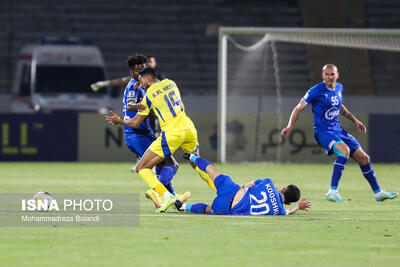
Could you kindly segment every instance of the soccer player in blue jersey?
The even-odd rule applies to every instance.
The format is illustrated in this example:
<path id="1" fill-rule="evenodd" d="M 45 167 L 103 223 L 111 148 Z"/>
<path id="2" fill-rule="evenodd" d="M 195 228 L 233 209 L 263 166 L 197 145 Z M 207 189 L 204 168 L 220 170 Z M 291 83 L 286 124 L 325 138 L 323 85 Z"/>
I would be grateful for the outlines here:
<path id="1" fill-rule="evenodd" d="M 369 183 L 374 193 L 376 201 L 383 201 L 387 199 L 392 199 L 397 197 L 398 193 L 388 192 L 381 189 L 377 181 L 373 168 L 371 167 L 369 155 L 363 150 L 357 140 L 343 129 L 339 121 L 339 114 L 341 114 L 353 122 L 358 130 L 362 133 L 366 133 L 367 130 L 364 124 L 357 119 L 342 103 L 343 93 L 343 88 L 342 84 L 338 83 L 339 73 L 337 67 L 332 64 L 323 65 L 322 74 L 323 81 L 310 88 L 294 109 L 291 114 L 287 127 L 280 132 L 283 137 L 287 137 L 290 133 L 301 112 L 310 104 L 312 105 L 312 110 L 314 118 L 314 137 L 317 143 L 326 150 L 327 155 L 337 154 L 333 167 L 333 171 L 330 188 L 326 196 L 326 200 L 336 202 L 344 202 L 338 191 L 338 185 L 348 159 L 351 157 L 358 163 L 364 176 Z"/>
<path id="2" fill-rule="evenodd" d="M 286 210 L 284 204 L 289 205 L 293 202 L 297 202 L 300 198 L 300 191 L 298 187 L 294 185 L 290 185 L 278 191 L 271 179 L 268 178 L 255 180 L 241 187 L 232 181 L 232 179 L 218 170 L 208 161 L 192 153 L 185 153 L 184 158 L 189 160 L 198 166 L 202 170 L 206 172 L 212 178 L 217 189 L 217 195 L 211 206 L 203 203 L 191 204 L 182 203 L 179 199 L 174 203 L 178 210 L 182 211 L 186 211 L 194 213 L 222 215 L 287 215 L 295 213 L 298 210 L 307 210 L 311 207 L 311 203 L 304 198 L 298 202 L 296 206 Z"/>
<path id="3" fill-rule="evenodd" d="M 138 86 L 138 80 L 139 72 L 146 67 L 147 57 L 138 53 L 137 55 L 128 57 L 127 62 L 130 71 L 131 79 L 125 88 L 123 99 L 123 119 L 128 120 L 135 117 L 137 113 L 137 104 L 144 98 L 146 94 L 145 90 Z M 146 117 L 137 128 L 132 128 L 127 126 L 123 126 L 126 146 L 140 158 L 141 158 L 148 148 L 153 142 L 157 138 L 151 127 L 149 117 Z M 156 174 L 159 180 L 170 193 L 178 197 L 178 195 L 174 190 L 171 180 L 176 173 L 177 172 L 178 164 L 172 156 L 165 158 L 165 160 L 156 166 Z M 161 203 L 161 199 L 153 189 L 149 189 L 146 193 L 146 197 L 152 200 L 156 207 L 159 208 Z"/>
<path id="4" fill-rule="evenodd" d="M 101 88 L 109 86 L 115 87 L 113 86 L 120 87 L 126 87 L 129 82 L 132 78 L 129 76 L 125 76 L 123 77 L 122 77 L 111 80 L 98 81 L 92 84 L 91 85 L 92 90 L 95 92 L 99 91 Z M 155 57 L 151 55 L 146 55 L 147 60 L 146 65 L 147 66 L 152 68 L 157 69 L 157 62 Z M 164 79 L 164 76 L 157 71 L 158 77 L 159 81 L 160 80 Z"/>

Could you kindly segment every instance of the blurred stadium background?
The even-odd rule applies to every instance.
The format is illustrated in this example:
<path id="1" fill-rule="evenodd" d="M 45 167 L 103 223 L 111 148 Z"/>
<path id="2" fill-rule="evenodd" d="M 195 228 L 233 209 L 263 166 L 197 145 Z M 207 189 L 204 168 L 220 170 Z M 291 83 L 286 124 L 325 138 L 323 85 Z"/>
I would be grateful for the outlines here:
<path id="1" fill-rule="evenodd" d="M 315 1 L 224 1 L 112 1 L 1 1 L 0 18 L 3 29 L 0 33 L 0 106 L 2 129 L 2 147 L 0 160 L 67 161 L 133 161 L 132 156 L 124 146 L 121 129 L 108 127 L 99 114 L 83 112 L 86 106 L 64 107 L 56 112 L 52 109 L 35 112 L 30 93 L 16 87 L 18 61 L 27 55 L 19 54 L 24 45 L 43 42 L 44 38 L 67 38 L 98 47 L 104 56 L 105 77 L 110 79 L 124 76 L 128 73 L 124 60 L 129 55 L 137 53 L 151 54 L 157 58 L 159 70 L 165 75 L 176 81 L 181 90 L 188 114 L 193 118 L 198 129 L 202 153 L 211 160 L 217 160 L 218 137 L 218 78 L 218 33 L 221 26 L 261 27 L 340 28 L 396 28 L 400 26 L 400 5 L 394 0 L 373 0 L 341 1 L 330 3 Z M 321 150 L 312 145 L 311 114 L 305 115 L 292 139 L 285 143 L 278 136 L 277 129 L 285 124 L 292 108 L 309 87 L 320 80 L 320 67 L 328 62 L 337 64 L 345 87 L 345 104 L 365 121 L 370 130 L 368 137 L 357 135 L 351 125 L 347 129 L 359 137 L 376 162 L 400 162 L 399 153 L 389 153 L 391 147 L 399 147 L 400 120 L 399 95 L 400 53 L 361 49 L 343 48 L 276 42 L 268 42 L 256 54 L 233 48 L 228 51 L 228 95 L 233 96 L 227 102 L 228 109 L 226 143 L 228 161 L 320 162 L 327 159 L 320 156 Z M 122 88 L 110 88 L 107 94 L 111 96 L 107 106 L 120 111 Z M 250 46 L 259 42 L 263 35 L 255 35 L 245 38 L 233 35 L 231 41 L 243 46 Z M 89 86 L 81 86 L 79 92 L 93 96 Z M 65 147 L 53 145 L 60 138 L 69 142 Z M 63 74 L 49 74 L 63 84 Z M 56 131 L 60 117 L 65 131 Z M 258 85 L 245 82 L 256 77 Z M 279 123 L 261 123 L 274 121 Z"/>
<path id="2" fill-rule="evenodd" d="M 50 109 L 35 112 L 31 92 L 16 87 L 17 80 L 22 78 L 17 72 L 17 63 L 27 55 L 19 54 L 24 45 L 43 42 L 44 38 L 63 38 L 98 47 L 104 56 L 105 77 L 110 79 L 124 76 L 128 73 L 124 61 L 127 56 L 138 52 L 156 56 L 160 72 L 176 81 L 182 93 L 188 114 L 192 117 L 198 129 L 202 154 L 214 162 L 218 157 L 218 35 L 220 27 L 272 27 L 382 29 L 397 29 L 400 25 L 400 5 L 394 0 L 368 0 L 324 2 L 287 0 L 283 1 L 228 1 L 224 0 L 188 1 L 77 1 L 73 0 L 65 1 L 8 1 L 0 2 L 0 20 L 3 29 L 0 33 L 0 115 L 2 142 L 1 161 L 130 161 L 134 160 L 124 145 L 122 129 L 107 126 L 102 116 L 94 112 L 87 112 L 83 103 L 55 111 Z M 235 48 L 232 41 L 243 46 L 255 45 L 264 35 L 245 37 L 232 35 L 228 46 L 228 114 L 226 124 L 226 149 L 229 161 L 325 162 L 328 158 L 321 156 L 321 150 L 313 145 L 311 112 L 304 114 L 292 139 L 283 144 L 276 130 L 285 124 L 292 108 L 309 87 L 320 80 L 320 67 L 328 62 L 337 64 L 345 87 L 345 104 L 365 122 L 370 130 L 368 136 L 358 136 L 352 125 L 345 123 L 348 130 L 357 136 L 376 162 L 400 162 L 400 153 L 393 153 L 393 147 L 399 148 L 400 118 L 399 95 L 400 52 L 393 52 L 276 42 L 267 43 L 255 54 Z M 110 96 L 107 106 L 120 111 L 123 88 L 110 88 L 106 93 Z M 83 94 L 95 96 L 88 85 L 77 89 Z M 63 84 L 63 74 L 57 71 L 51 78 Z M 68 145 L 57 145 L 59 139 L 68 140 Z M 245 83 L 255 77 L 258 85 Z M 64 131 L 57 130 L 61 123 Z M 397 49 L 395 40 L 392 45 Z"/>

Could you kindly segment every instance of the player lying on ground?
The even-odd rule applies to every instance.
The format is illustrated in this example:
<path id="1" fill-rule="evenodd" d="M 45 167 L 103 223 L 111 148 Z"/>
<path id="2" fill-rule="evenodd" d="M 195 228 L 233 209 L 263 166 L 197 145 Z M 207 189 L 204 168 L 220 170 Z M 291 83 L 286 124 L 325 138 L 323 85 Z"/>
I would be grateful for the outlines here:
<path id="1" fill-rule="evenodd" d="M 279 191 L 276 188 L 272 180 L 268 178 L 255 180 L 241 187 L 233 182 L 231 178 L 218 170 L 208 161 L 192 153 L 185 153 L 184 158 L 189 160 L 197 165 L 201 170 L 206 171 L 213 180 L 217 190 L 217 196 L 214 200 L 211 206 L 202 203 L 194 204 L 185 204 L 178 200 L 175 203 L 176 208 L 181 211 L 186 211 L 194 213 L 237 215 L 287 215 L 295 213 L 298 210 L 308 210 L 311 206 L 311 201 L 308 201 L 304 198 L 297 203 L 295 207 L 286 210 L 282 204 L 288 205 L 299 200 L 300 196 L 300 191 L 297 186 L 293 185 L 288 186 Z"/>
<path id="2" fill-rule="evenodd" d="M 187 153 L 194 152 L 198 152 L 198 143 L 197 132 L 192 121 L 186 114 L 184 109 L 184 105 L 180 97 L 180 93 L 178 88 L 173 80 L 165 79 L 159 82 L 155 70 L 151 68 L 146 68 L 139 73 L 140 87 L 146 89 L 146 95 L 140 104 L 139 111 L 134 118 L 126 120 L 122 120 L 118 115 L 111 111 L 112 116 L 105 117 L 108 122 L 112 124 L 121 124 L 128 127 L 137 128 L 148 115 L 151 111 L 155 112 L 160 122 L 162 133 L 150 146 L 145 153 L 136 167 L 136 170 L 140 177 L 147 183 L 150 188 L 154 188 L 162 197 L 162 205 L 157 212 L 164 212 L 178 199 L 168 191 L 164 185 L 160 183 L 155 175 L 151 170 L 155 166 L 161 162 L 166 158 L 171 157 L 178 148 L 182 148 Z M 208 184 L 214 190 L 216 190 L 213 182 L 207 173 L 203 172 L 193 162 L 191 165 Z"/>
<path id="3" fill-rule="evenodd" d="M 336 202 L 344 202 L 338 191 L 338 185 L 348 159 L 352 157 L 355 161 L 359 163 L 362 173 L 370 185 L 374 194 L 376 201 L 383 201 L 387 199 L 392 199 L 397 197 L 397 193 L 386 192 L 380 188 L 377 179 L 370 163 L 370 157 L 361 147 L 358 141 L 351 135 L 346 132 L 342 127 L 339 120 L 339 113 L 352 121 L 361 133 L 366 133 L 366 126 L 361 122 L 342 104 L 343 90 L 342 84 L 336 82 L 339 77 L 339 73 L 336 66 L 332 64 L 326 64 L 322 70 L 322 75 L 323 81 L 309 89 L 305 95 L 294 109 L 290 117 L 287 127 L 282 130 L 281 135 L 286 138 L 290 133 L 297 119 L 301 112 L 311 103 L 314 120 L 314 136 L 317 143 L 326 150 L 327 155 L 338 154 L 333 166 L 333 171 L 330 188 L 326 196 L 326 200 Z"/>

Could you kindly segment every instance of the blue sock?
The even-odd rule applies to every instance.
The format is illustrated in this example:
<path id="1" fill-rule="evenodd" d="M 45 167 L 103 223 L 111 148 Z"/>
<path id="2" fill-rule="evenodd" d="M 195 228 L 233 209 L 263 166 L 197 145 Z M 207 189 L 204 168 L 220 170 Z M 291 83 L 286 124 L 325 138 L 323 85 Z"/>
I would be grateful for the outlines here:
<path id="1" fill-rule="evenodd" d="M 157 167 L 155 168 L 156 172 L 156 175 L 158 178 L 161 172 L 162 168 Z"/>
<path id="2" fill-rule="evenodd" d="M 171 194 L 175 194 L 175 192 L 172 186 L 172 185 L 171 181 L 175 174 L 176 174 L 177 170 L 176 166 L 172 164 L 167 164 L 162 168 L 158 177 L 159 180 L 166 188 Z"/>
<path id="3" fill-rule="evenodd" d="M 210 162 L 198 156 L 192 154 L 192 157 L 191 155 L 190 160 L 198 166 L 200 170 L 204 171 L 205 173 L 206 171 L 207 166 L 211 164 Z"/>
<path id="4" fill-rule="evenodd" d="M 368 165 L 362 166 L 360 165 L 361 170 L 365 178 L 366 178 L 370 185 L 374 193 L 379 193 L 381 190 L 376 178 L 374 171 L 370 163 L 366 164 Z"/>
<path id="5" fill-rule="evenodd" d="M 346 164 L 348 160 L 346 157 L 338 156 L 335 161 L 333 167 L 333 171 L 332 175 L 330 188 L 334 190 L 337 190 L 339 182 L 342 176 L 343 172 L 345 168 L 345 164 Z"/>
<path id="6" fill-rule="evenodd" d="M 197 213 L 204 214 L 208 205 L 202 203 L 199 203 L 195 204 L 187 204 L 186 207 L 186 211 L 192 212 L 193 213 Z"/>
<path id="7" fill-rule="evenodd" d="M 170 183 L 164 185 L 165 187 L 171 194 L 176 195 L 176 191 L 175 193 L 174 189 L 172 185 L 172 182 L 168 182 Z"/>

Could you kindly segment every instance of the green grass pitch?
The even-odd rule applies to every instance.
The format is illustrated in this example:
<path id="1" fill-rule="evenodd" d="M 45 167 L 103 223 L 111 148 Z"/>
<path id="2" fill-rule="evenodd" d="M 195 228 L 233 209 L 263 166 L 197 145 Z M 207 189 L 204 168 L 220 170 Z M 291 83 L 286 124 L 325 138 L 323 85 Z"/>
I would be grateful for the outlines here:
<path id="1" fill-rule="evenodd" d="M 235 164 L 215 165 L 221 170 L 227 173 L 240 185 L 256 178 L 270 177 L 279 188 L 291 183 L 299 185 L 303 195 L 313 202 L 313 208 L 308 212 L 301 211 L 291 216 L 276 217 L 268 216 L 253 217 L 243 216 L 213 216 L 179 213 L 172 209 L 161 215 L 155 214 L 153 204 L 144 198 L 145 184 L 137 175 L 129 172 L 130 164 L 97 163 L 0 163 L 0 193 L 35 192 L 44 189 L 53 193 L 140 193 L 140 227 L 0 227 L 0 266 L 178 266 L 400 266 L 400 198 L 377 204 L 368 185 L 357 165 L 348 165 L 340 183 L 340 192 L 346 203 L 329 203 L 323 199 L 329 185 L 332 165 L 328 164 L 321 165 L 271 164 Z M 181 163 L 177 174 L 173 181 L 177 192 L 192 191 L 190 203 L 202 202 L 211 203 L 215 195 L 186 163 Z M 374 168 L 381 186 L 389 190 L 400 191 L 400 166 L 374 164 Z"/>

